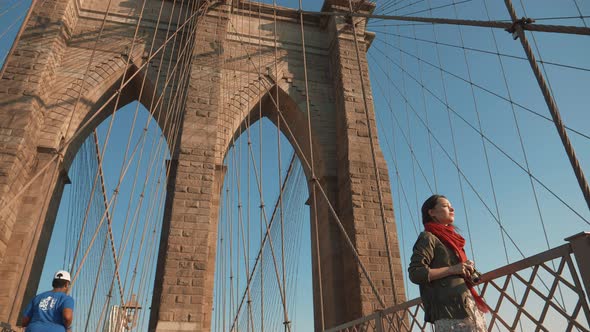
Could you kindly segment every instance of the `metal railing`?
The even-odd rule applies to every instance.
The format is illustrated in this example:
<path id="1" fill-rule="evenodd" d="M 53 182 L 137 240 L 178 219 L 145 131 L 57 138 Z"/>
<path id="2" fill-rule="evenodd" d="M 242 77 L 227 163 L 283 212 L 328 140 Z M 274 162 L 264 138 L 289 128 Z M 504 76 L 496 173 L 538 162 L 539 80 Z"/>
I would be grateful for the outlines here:
<path id="1" fill-rule="evenodd" d="M 486 316 L 487 331 L 590 331 L 590 315 L 588 296 L 590 289 L 590 232 L 584 232 L 565 239 L 570 242 L 563 245 L 499 268 L 482 275 L 478 288 L 491 309 Z M 400 304 L 327 330 L 325 332 L 348 332 L 373 331 L 377 332 L 402 331 L 433 331 L 433 325 L 423 322 L 424 312 L 421 299 L 416 299 Z"/>

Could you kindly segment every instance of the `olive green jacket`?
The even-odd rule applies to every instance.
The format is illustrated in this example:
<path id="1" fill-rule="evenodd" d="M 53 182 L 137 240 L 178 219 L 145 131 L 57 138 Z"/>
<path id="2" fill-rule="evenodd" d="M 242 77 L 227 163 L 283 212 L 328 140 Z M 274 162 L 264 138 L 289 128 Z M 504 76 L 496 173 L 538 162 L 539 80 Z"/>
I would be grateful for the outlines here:
<path id="1" fill-rule="evenodd" d="M 440 268 L 458 264 L 460 261 L 456 254 L 442 243 L 435 235 L 429 232 L 422 232 L 419 236 L 413 248 L 413 252 L 408 270 L 411 281 L 419 285 L 420 293 L 423 302 L 425 314 L 424 318 L 426 322 L 434 322 L 440 319 L 462 319 L 469 316 L 465 303 L 470 294 L 469 290 L 463 278 L 457 275 L 450 276 L 432 281 L 428 280 L 429 268 Z"/>

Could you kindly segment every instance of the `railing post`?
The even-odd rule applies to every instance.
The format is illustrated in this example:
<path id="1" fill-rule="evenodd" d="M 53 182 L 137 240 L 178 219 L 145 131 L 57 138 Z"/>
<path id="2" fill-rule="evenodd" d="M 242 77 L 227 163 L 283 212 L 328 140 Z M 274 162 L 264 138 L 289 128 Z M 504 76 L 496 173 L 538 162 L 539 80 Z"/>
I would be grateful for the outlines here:
<path id="1" fill-rule="evenodd" d="M 375 332 L 383 332 L 385 331 L 383 327 L 383 311 L 381 310 L 378 311 L 378 315 L 376 318 L 376 327 Z"/>
<path id="2" fill-rule="evenodd" d="M 576 261 L 580 274 L 586 295 L 587 298 L 590 302 L 590 232 L 582 232 L 564 239 L 569 242 L 575 257 Z"/>

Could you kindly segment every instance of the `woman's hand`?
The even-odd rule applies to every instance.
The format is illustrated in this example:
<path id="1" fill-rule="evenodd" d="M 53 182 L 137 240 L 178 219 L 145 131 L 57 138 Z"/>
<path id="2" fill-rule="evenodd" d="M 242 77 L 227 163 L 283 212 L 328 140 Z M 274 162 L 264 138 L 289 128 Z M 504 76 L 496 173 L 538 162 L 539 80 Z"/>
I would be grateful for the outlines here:
<path id="1" fill-rule="evenodd" d="M 452 275 L 459 275 L 464 277 L 468 277 L 473 273 L 474 269 L 474 264 L 472 261 L 468 260 L 465 262 L 461 263 L 451 266 L 449 270 L 449 274 Z"/>

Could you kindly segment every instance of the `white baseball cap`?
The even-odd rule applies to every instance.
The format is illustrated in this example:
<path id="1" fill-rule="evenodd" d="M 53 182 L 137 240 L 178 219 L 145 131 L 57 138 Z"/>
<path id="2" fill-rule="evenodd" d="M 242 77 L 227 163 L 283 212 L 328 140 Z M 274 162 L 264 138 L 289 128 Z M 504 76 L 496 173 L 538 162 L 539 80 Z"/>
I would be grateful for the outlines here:
<path id="1" fill-rule="evenodd" d="M 57 271 L 54 276 L 54 279 L 60 279 L 64 280 L 71 281 L 71 278 L 69 272 L 62 270 L 58 271 Z"/>

